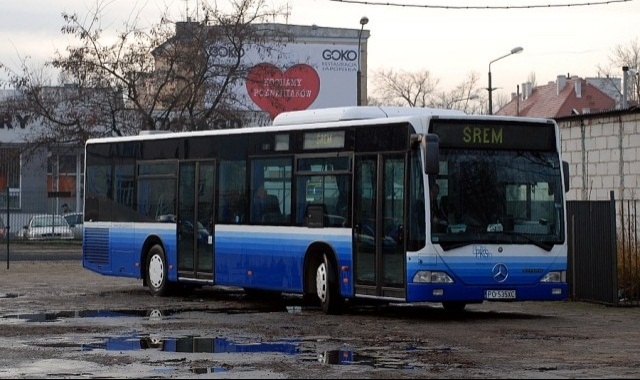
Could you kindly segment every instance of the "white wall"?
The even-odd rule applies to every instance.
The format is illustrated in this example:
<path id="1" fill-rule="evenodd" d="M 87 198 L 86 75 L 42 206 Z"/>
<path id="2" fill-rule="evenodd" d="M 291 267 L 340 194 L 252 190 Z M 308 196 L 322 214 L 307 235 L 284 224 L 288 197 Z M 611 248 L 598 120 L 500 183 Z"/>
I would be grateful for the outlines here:
<path id="1" fill-rule="evenodd" d="M 614 199 L 640 199 L 640 112 L 621 112 L 617 114 L 606 114 L 606 116 L 586 116 L 581 119 L 559 120 L 558 124 L 560 128 L 563 159 L 569 162 L 570 166 L 571 188 L 567 195 L 567 200 L 610 200 L 610 191 L 614 190 Z"/>

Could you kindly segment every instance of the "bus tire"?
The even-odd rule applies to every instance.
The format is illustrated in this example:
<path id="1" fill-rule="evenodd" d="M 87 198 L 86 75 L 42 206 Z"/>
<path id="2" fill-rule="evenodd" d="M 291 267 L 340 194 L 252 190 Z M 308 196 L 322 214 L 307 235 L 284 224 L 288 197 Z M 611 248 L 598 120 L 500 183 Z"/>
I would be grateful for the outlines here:
<path id="1" fill-rule="evenodd" d="M 322 309 L 325 314 L 340 314 L 342 310 L 342 300 L 340 296 L 335 274 L 332 263 L 328 258 L 326 254 L 323 254 L 323 258 L 318 265 L 316 271 L 316 286 L 317 296 L 320 301 Z"/>
<path id="2" fill-rule="evenodd" d="M 169 294 L 170 288 L 168 277 L 166 257 L 163 248 L 158 244 L 156 244 L 151 247 L 147 258 L 146 269 L 146 283 L 150 293 L 154 296 L 164 296 Z"/>

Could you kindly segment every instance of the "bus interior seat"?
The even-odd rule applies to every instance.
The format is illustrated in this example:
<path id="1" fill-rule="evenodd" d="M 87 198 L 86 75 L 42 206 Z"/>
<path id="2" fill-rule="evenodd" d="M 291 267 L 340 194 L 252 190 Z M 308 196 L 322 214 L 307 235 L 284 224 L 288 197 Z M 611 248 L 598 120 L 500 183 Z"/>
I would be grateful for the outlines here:
<path id="1" fill-rule="evenodd" d="M 284 217 L 281 212 L 279 202 L 279 198 L 275 195 L 269 194 L 266 195 L 266 199 L 262 217 L 260 218 L 261 222 L 271 224 L 280 224 L 284 222 Z"/>
<path id="2" fill-rule="evenodd" d="M 323 203 L 310 203 L 306 205 L 305 218 L 305 224 L 309 227 L 324 227 L 329 225 L 328 221 L 327 206 Z"/>
<path id="3" fill-rule="evenodd" d="M 278 197 L 276 195 L 268 194 L 266 197 L 266 202 L 264 212 L 267 213 L 272 213 L 281 214 L 280 206 Z"/>

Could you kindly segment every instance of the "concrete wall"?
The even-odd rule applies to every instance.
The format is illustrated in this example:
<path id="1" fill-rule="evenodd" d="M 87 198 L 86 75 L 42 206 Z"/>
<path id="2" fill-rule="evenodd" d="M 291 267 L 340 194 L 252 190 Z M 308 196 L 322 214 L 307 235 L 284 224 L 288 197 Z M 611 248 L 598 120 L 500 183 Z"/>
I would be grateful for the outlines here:
<path id="1" fill-rule="evenodd" d="M 640 199 L 640 111 L 633 109 L 592 115 L 583 115 L 556 120 L 560 128 L 563 159 L 569 162 L 570 166 L 571 188 L 567 195 L 567 200 L 610 200 L 610 191 L 614 191 L 614 199 Z"/>

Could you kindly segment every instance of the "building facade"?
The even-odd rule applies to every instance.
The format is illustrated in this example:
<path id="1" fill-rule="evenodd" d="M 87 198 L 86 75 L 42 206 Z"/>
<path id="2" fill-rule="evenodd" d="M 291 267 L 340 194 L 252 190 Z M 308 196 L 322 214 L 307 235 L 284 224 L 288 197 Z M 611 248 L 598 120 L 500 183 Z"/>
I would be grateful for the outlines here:
<path id="1" fill-rule="evenodd" d="M 10 232 L 13 236 L 26 224 L 31 216 L 38 214 L 60 214 L 65 212 L 81 212 L 83 208 L 83 147 L 58 147 L 54 146 L 32 149 L 25 149 L 31 136 L 40 132 L 42 126 L 25 115 L 5 112 L 0 120 L 0 216 L 10 227 Z M 16 91 L 3 90 L 1 95 L 4 100 L 15 95 Z"/>
<path id="2" fill-rule="evenodd" d="M 153 51 L 157 76 L 163 78 L 167 67 L 174 67 L 177 72 L 199 73 L 193 66 L 206 65 L 208 72 L 222 73 L 206 78 L 209 89 L 192 96 L 203 99 L 199 107 L 211 107 L 211 99 L 219 101 L 218 92 L 227 78 L 226 70 L 230 69 L 241 74 L 228 86 L 226 99 L 232 100 L 222 106 L 244 116 L 239 120 L 229 120 L 227 127 L 240 127 L 248 125 L 268 125 L 280 112 L 366 104 L 367 94 L 367 49 L 370 32 L 366 30 L 283 24 L 253 24 L 257 34 L 266 36 L 262 41 L 245 43 L 240 49 L 229 42 L 218 26 L 205 26 L 197 22 L 176 22 L 175 35 L 163 43 Z M 190 93 L 189 75 L 175 75 L 176 80 L 164 85 L 163 95 Z M 188 53 L 194 57 L 191 61 L 181 62 L 175 57 Z M 180 100 L 175 96 L 165 96 L 172 103 Z M 155 88 L 151 85 L 145 84 L 144 88 L 153 92 Z M 153 83 L 153 74 L 146 83 Z M 203 49 L 201 44 L 206 44 L 207 48 Z"/>
<path id="3" fill-rule="evenodd" d="M 584 79 L 577 76 L 558 75 L 555 82 L 551 81 L 544 85 L 533 87 L 532 83 L 526 82 L 521 85 L 518 93 L 513 93 L 510 102 L 495 113 L 498 115 L 553 118 L 565 117 L 572 115 L 595 113 L 612 110 L 620 108 L 621 101 L 620 78 L 588 78 Z"/>

